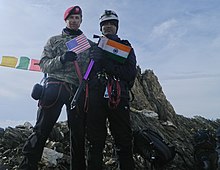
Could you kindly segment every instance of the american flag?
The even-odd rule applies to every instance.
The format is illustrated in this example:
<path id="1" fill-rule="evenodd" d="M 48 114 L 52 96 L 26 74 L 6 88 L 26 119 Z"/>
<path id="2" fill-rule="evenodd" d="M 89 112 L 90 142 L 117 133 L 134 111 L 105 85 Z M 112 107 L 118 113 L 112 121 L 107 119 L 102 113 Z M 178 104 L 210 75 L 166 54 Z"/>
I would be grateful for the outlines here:
<path id="1" fill-rule="evenodd" d="M 77 54 L 78 54 L 82 52 L 91 47 L 85 35 L 83 34 L 82 34 L 78 36 L 73 39 L 69 40 L 71 41 L 66 42 L 66 45 L 69 51 L 72 51 L 76 53 Z"/>

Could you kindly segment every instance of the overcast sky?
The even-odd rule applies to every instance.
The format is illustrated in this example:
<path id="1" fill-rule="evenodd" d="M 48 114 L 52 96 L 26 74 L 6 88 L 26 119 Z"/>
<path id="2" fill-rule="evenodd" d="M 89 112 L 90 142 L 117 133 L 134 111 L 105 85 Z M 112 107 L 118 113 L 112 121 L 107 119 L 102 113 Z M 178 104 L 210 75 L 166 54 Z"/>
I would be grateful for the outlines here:
<path id="1" fill-rule="evenodd" d="M 63 18 L 64 11 L 69 7 L 73 5 L 79 5 L 83 11 L 83 21 L 81 28 L 84 33 L 89 39 L 93 40 L 93 34 L 100 34 L 99 29 L 99 18 L 105 9 L 114 9 L 118 15 L 120 20 L 118 33 L 121 38 L 129 40 L 135 50 L 138 63 L 142 70 L 149 69 L 153 70 L 159 80 L 165 94 L 177 113 L 189 117 L 200 115 L 206 118 L 211 119 L 219 118 L 220 112 L 220 71 L 219 67 L 220 63 L 220 24 L 219 20 L 220 16 L 220 0 L 190 0 L 186 1 L 180 0 L 120 0 L 95 0 L 91 1 L 85 0 L 15 0 L 11 1 L 7 0 L 0 0 L 0 57 L 8 55 L 20 57 L 25 56 L 39 60 L 44 46 L 49 37 L 60 33 L 65 26 Z M 1 86 L 0 91 L 0 127 L 12 126 L 26 121 L 30 121 L 34 122 L 36 118 L 37 102 L 30 97 L 31 90 L 34 84 L 40 81 L 43 75 L 42 73 L 15 69 L 14 68 L 0 67 Z M 60 120 L 67 119 L 64 111 L 61 116 Z"/>

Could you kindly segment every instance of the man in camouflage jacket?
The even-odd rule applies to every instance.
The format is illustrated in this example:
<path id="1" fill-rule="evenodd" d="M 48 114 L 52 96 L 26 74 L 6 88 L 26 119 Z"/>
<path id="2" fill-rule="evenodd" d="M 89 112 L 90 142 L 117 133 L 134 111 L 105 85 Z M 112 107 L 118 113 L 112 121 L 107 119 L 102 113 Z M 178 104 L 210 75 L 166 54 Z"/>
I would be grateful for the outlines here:
<path id="1" fill-rule="evenodd" d="M 54 36 L 50 38 L 44 48 L 40 62 L 40 66 L 43 72 L 48 75 L 45 81 L 43 93 L 39 101 L 39 107 L 37 115 L 37 120 L 32 133 L 27 140 L 23 148 L 24 158 L 20 165 L 19 169 L 28 170 L 36 170 L 38 167 L 38 163 L 41 159 L 42 154 L 45 143 L 52 130 L 54 125 L 58 119 L 62 109 L 63 105 L 66 105 L 67 116 L 71 139 L 71 152 L 70 169 L 82 170 L 86 169 L 85 161 L 84 140 L 84 118 L 85 112 L 83 112 L 83 104 L 84 102 L 83 97 L 80 98 L 79 103 L 76 109 L 71 110 L 70 105 L 71 100 L 79 84 L 79 79 L 74 66 L 73 62 L 77 61 L 82 74 L 85 73 L 89 60 L 90 49 L 88 49 L 77 55 L 77 54 L 67 49 L 66 42 L 82 34 L 82 32 L 79 28 L 82 21 L 82 9 L 78 6 L 74 6 L 67 9 L 64 14 L 64 19 L 66 23 L 66 28 L 64 28 L 61 35 Z M 94 44 L 90 41 L 89 41 L 90 45 Z"/>

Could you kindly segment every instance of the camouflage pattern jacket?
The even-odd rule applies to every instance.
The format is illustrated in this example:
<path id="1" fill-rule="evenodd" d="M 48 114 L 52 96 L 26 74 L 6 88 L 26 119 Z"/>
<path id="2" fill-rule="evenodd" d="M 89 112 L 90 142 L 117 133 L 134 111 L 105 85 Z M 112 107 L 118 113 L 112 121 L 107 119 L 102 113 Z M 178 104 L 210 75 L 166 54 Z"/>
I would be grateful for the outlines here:
<path id="1" fill-rule="evenodd" d="M 62 34 L 51 37 L 47 42 L 43 50 L 40 62 L 40 66 L 43 72 L 48 74 L 48 77 L 51 77 L 74 85 L 77 86 L 79 85 L 79 81 L 73 62 L 67 62 L 63 65 L 60 61 L 60 57 L 65 54 L 66 50 L 67 52 L 66 42 L 74 38 L 79 35 L 71 35 L 67 33 L 66 33 L 63 29 Z M 91 46 L 91 48 L 84 51 L 78 55 L 77 61 L 79 65 L 82 76 L 83 76 L 86 71 L 88 63 L 89 63 L 89 57 L 91 49 L 96 44 L 89 40 L 88 40 Z M 82 33 L 81 29 L 78 32 Z"/>

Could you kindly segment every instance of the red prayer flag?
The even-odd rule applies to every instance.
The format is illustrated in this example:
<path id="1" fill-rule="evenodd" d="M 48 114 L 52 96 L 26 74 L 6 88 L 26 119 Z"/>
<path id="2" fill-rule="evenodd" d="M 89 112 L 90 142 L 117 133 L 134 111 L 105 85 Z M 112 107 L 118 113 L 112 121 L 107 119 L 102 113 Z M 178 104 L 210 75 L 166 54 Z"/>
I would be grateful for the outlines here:
<path id="1" fill-rule="evenodd" d="M 35 59 L 31 59 L 31 61 L 30 65 L 29 70 L 34 71 L 39 71 L 40 73 L 41 70 L 39 64 L 40 60 Z"/>

